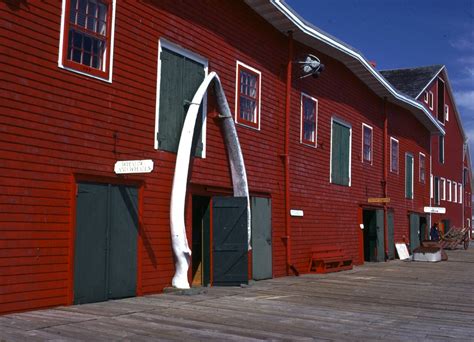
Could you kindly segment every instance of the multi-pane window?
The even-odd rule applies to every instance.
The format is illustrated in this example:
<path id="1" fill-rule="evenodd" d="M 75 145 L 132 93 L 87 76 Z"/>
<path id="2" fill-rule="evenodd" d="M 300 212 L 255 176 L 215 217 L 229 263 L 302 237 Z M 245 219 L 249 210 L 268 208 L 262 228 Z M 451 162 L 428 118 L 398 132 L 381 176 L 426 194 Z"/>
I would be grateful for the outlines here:
<path id="1" fill-rule="evenodd" d="M 66 10 L 64 22 L 62 61 L 63 66 L 82 72 L 103 78 L 108 78 L 110 63 L 112 10 L 113 0 L 66 0 Z"/>
<path id="2" fill-rule="evenodd" d="M 400 172 L 399 171 L 399 162 L 398 164 L 399 156 L 399 142 L 398 140 L 394 138 L 390 138 L 390 143 L 391 147 L 390 152 L 391 150 L 390 157 L 390 171 L 396 173 Z"/>
<path id="3" fill-rule="evenodd" d="M 440 178 L 440 199 L 442 200 L 446 200 L 446 179 L 444 178 Z"/>
<path id="4" fill-rule="evenodd" d="M 425 161 L 426 159 L 425 154 L 421 153 L 419 155 L 419 181 L 424 184 L 426 179 L 426 166 Z"/>
<path id="5" fill-rule="evenodd" d="M 350 125 L 333 118 L 332 121 L 331 144 L 331 153 L 330 176 L 330 183 L 348 186 L 351 186 L 351 136 L 352 130 Z"/>
<path id="6" fill-rule="evenodd" d="M 301 139 L 301 143 L 317 147 L 317 120 L 318 102 L 316 99 L 305 94 L 301 94 Z"/>
<path id="7" fill-rule="evenodd" d="M 237 87 L 236 102 L 237 108 L 236 112 L 237 118 L 236 122 L 259 129 L 260 127 L 260 90 L 261 88 L 260 83 L 261 73 L 254 69 L 244 65 L 238 61 L 237 66 Z"/>
<path id="8" fill-rule="evenodd" d="M 405 171 L 405 175 L 406 179 L 405 186 L 405 190 L 406 198 L 409 199 L 413 199 L 413 192 L 414 188 L 413 184 L 414 166 L 414 160 L 413 155 L 412 155 L 408 153 L 406 154 Z"/>
<path id="9" fill-rule="evenodd" d="M 373 147 L 373 128 L 365 124 L 362 124 L 362 146 L 363 156 L 362 160 L 363 162 L 372 163 Z"/>

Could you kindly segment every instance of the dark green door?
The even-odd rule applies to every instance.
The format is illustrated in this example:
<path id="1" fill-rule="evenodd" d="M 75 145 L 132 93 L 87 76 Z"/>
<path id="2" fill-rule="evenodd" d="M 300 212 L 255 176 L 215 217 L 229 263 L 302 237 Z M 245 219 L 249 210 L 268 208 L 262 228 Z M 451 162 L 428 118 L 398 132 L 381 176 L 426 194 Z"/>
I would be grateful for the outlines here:
<path id="1" fill-rule="evenodd" d="M 389 259 L 394 259 L 395 257 L 394 233 L 394 214 L 391 210 L 387 212 L 388 228 L 388 255 Z"/>
<path id="2" fill-rule="evenodd" d="M 158 147 L 160 149 L 172 152 L 177 152 L 182 129 L 187 111 L 195 93 L 204 79 L 205 75 L 204 65 L 176 52 L 166 48 L 162 48 L 160 55 L 160 89 L 159 102 Z M 196 124 L 196 128 L 193 141 L 193 154 L 199 156 L 202 154 L 202 140 L 201 136 L 202 122 L 202 106 Z"/>
<path id="3" fill-rule="evenodd" d="M 350 185 L 350 150 L 351 128 L 343 124 L 333 120 L 332 126 L 331 157 L 331 182 L 335 184 L 346 185 Z"/>
<path id="4" fill-rule="evenodd" d="M 271 199 L 267 198 L 262 198 L 252 197 L 251 199 L 252 243 L 252 276 L 254 280 L 259 280 L 272 278 L 272 240 L 271 217 Z"/>
<path id="5" fill-rule="evenodd" d="M 214 197 L 212 200 L 212 221 L 213 243 L 213 284 L 230 286 L 244 284 L 248 283 L 248 250 L 247 211 L 247 199 L 244 197 Z"/>
<path id="6" fill-rule="evenodd" d="M 138 197 L 137 188 L 116 185 L 89 183 L 78 183 L 76 214 L 76 229 L 74 275 L 74 304 L 81 304 L 102 301 L 113 298 L 121 298 L 135 295 L 136 287 L 138 210 L 137 209 Z"/>
<path id="7" fill-rule="evenodd" d="M 412 254 L 414 249 L 420 246 L 420 240 L 419 236 L 420 232 L 419 233 L 420 225 L 420 218 L 418 214 L 411 213 L 409 217 L 410 223 L 410 251 Z"/>
<path id="8" fill-rule="evenodd" d="M 384 239 L 384 211 L 382 210 L 376 210 L 376 242 L 377 250 L 376 259 L 379 263 L 385 261 Z"/>

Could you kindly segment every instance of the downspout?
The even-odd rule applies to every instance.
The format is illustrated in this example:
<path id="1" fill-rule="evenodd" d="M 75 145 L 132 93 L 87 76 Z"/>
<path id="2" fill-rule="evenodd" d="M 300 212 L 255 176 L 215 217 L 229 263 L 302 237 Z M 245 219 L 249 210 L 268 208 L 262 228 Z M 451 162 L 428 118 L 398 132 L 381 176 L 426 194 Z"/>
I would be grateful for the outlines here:
<path id="1" fill-rule="evenodd" d="M 388 142 L 388 122 L 387 103 L 387 99 L 388 98 L 384 97 L 383 102 L 384 121 L 383 142 L 383 197 L 387 199 L 388 193 L 388 183 L 387 185 L 388 177 L 388 160 L 387 156 Z M 388 249 L 389 251 L 388 244 L 388 218 L 387 203 L 385 202 L 383 203 L 384 217 L 384 246 L 386 261 L 389 255 Z"/>
<path id="2" fill-rule="evenodd" d="M 290 120 L 291 97 L 292 83 L 292 71 L 293 49 L 293 35 L 292 31 L 288 31 L 288 57 L 287 66 L 286 89 L 285 121 L 285 125 L 284 158 L 285 189 L 285 229 L 286 251 L 286 269 L 287 275 L 290 275 L 290 270 L 294 269 L 291 260 L 291 228 L 290 205 L 290 171 L 289 148 Z"/>

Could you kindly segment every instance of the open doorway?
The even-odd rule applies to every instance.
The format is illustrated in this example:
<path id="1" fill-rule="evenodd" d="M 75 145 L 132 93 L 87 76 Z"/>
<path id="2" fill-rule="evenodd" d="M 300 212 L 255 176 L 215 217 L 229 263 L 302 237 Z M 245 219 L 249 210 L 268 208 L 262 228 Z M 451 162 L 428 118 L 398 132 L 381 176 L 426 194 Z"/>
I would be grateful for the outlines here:
<path id="1" fill-rule="evenodd" d="M 210 284 L 210 221 L 210 197 L 204 196 L 192 196 L 192 263 L 192 286 L 195 287 L 206 286 Z"/>
<path id="2" fill-rule="evenodd" d="M 383 214 L 383 210 L 377 209 L 363 209 L 363 222 L 364 228 L 363 233 L 364 257 L 364 261 L 369 262 L 385 261 L 384 242 L 384 233 Z"/>

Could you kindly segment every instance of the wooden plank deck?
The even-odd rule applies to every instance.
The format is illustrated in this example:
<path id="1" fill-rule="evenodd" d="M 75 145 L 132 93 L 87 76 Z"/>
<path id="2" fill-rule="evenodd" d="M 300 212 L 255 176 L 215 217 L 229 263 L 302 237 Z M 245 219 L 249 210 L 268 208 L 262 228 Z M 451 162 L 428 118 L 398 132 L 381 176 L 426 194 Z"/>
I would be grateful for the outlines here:
<path id="1" fill-rule="evenodd" d="M 83 341 L 114 340 L 147 341 L 152 340 L 189 341 L 195 340 L 226 341 L 283 340 L 376 340 L 380 341 L 455 340 L 474 341 L 474 247 L 466 251 L 460 250 L 448 251 L 449 258 L 448 262 L 426 263 L 393 261 L 386 263 L 374 263 L 355 268 L 350 271 L 321 275 L 306 275 L 299 277 L 289 277 L 257 282 L 246 288 L 208 288 L 191 295 L 169 293 L 135 298 L 0 316 L 0 341 L 16 341 L 79 340 Z"/>

